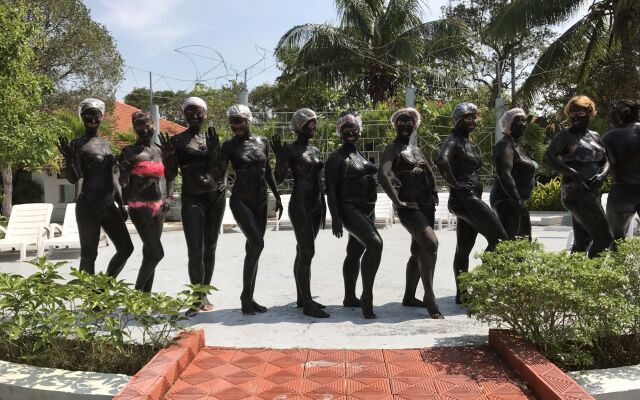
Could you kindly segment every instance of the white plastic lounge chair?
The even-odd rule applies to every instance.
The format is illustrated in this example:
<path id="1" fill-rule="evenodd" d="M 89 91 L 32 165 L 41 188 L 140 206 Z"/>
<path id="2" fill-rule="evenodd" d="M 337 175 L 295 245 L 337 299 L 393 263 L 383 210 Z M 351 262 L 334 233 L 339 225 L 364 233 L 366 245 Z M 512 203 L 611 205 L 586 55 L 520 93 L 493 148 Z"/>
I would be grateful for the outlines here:
<path id="1" fill-rule="evenodd" d="M 28 204 L 22 204 L 13 206 L 11 214 L 7 228 L 0 227 L 5 234 L 5 238 L 0 240 L 0 251 L 5 250 L 16 250 L 20 251 L 20 260 L 23 261 L 27 259 L 26 254 L 27 249 L 30 248 L 37 250 L 38 256 L 42 255 L 41 250 L 41 241 L 45 237 L 53 209 L 53 205 L 46 203 L 32 203 Z"/>
<path id="2" fill-rule="evenodd" d="M 276 220 L 276 225 L 274 230 L 279 231 L 280 225 L 291 225 L 291 221 L 289 217 L 288 210 L 290 199 L 290 195 L 281 195 L 281 201 L 283 208 L 283 212 L 281 218 Z"/>
<path id="3" fill-rule="evenodd" d="M 393 223 L 394 219 L 393 211 L 393 204 L 390 198 L 384 193 L 378 193 L 376 202 L 375 207 L 375 223 L 377 224 L 384 223 L 386 229 L 390 228 Z"/>
<path id="4" fill-rule="evenodd" d="M 41 242 L 42 249 L 41 254 L 47 247 L 50 253 L 55 248 L 80 248 L 80 240 L 75 211 L 76 203 L 69 203 L 66 207 L 64 218 L 62 226 L 54 223 L 49 226 L 49 237 Z M 107 237 L 103 231 L 101 231 L 100 238 L 100 242 L 104 242 L 105 246 L 109 245 Z M 54 236 L 59 232 L 60 236 Z"/>

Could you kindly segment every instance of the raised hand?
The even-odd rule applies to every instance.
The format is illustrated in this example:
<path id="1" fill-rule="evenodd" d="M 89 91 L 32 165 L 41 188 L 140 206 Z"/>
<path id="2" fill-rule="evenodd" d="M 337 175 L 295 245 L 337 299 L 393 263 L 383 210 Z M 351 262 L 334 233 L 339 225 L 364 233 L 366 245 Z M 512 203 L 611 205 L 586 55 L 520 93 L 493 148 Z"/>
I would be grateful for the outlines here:
<path id="1" fill-rule="evenodd" d="M 121 162 L 126 166 L 130 166 L 136 163 L 136 156 L 132 149 L 130 148 L 125 148 L 121 153 L 120 158 Z"/>
<path id="2" fill-rule="evenodd" d="M 273 151 L 277 158 L 281 155 L 283 148 L 283 147 L 280 136 L 276 133 L 275 132 L 272 136 L 270 143 Z"/>
<path id="3" fill-rule="evenodd" d="M 159 134 L 160 146 L 161 149 L 164 157 L 170 157 L 174 155 L 176 150 L 174 143 L 170 140 L 170 136 L 166 133 L 161 133 Z"/>
<path id="4" fill-rule="evenodd" d="M 73 152 L 69 143 L 68 139 L 65 137 L 59 136 L 57 146 L 61 154 L 67 159 L 72 159 L 73 157 Z"/>
<path id="5" fill-rule="evenodd" d="M 215 127 L 211 126 L 207 129 L 206 137 L 207 147 L 209 149 L 214 149 L 218 147 L 220 143 L 219 138 L 215 129 Z"/>

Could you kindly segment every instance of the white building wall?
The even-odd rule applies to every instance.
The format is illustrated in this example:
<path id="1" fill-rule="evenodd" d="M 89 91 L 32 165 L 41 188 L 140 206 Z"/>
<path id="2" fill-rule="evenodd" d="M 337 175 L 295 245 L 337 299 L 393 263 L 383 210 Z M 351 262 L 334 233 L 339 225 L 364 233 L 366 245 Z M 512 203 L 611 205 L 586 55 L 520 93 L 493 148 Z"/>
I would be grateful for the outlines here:
<path id="1" fill-rule="evenodd" d="M 75 193 L 75 185 L 71 184 L 65 179 L 58 178 L 58 176 L 54 171 L 51 175 L 45 172 L 37 172 L 32 174 L 32 179 L 43 187 L 44 197 L 43 202 L 54 204 L 54 207 L 51 219 L 52 222 L 63 222 L 64 216 L 67 202 L 62 201 L 61 187 L 67 187 L 67 191 L 70 193 Z M 73 202 L 76 200 L 71 196 L 67 196 L 68 202 Z"/>

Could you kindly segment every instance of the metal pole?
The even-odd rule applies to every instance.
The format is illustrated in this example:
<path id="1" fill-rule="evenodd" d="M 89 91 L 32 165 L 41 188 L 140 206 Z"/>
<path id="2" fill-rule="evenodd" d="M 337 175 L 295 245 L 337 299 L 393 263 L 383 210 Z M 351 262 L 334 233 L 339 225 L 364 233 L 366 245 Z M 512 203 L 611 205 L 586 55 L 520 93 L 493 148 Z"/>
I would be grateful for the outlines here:
<path id="1" fill-rule="evenodd" d="M 504 136 L 499 121 L 503 114 L 505 110 L 505 106 L 504 99 L 500 96 L 498 96 L 495 101 L 496 124 L 495 129 L 495 144 Z"/>
<path id="2" fill-rule="evenodd" d="M 153 113 L 153 97 L 152 78 L 152 73 L 153 72 L 149 71 L 149 102 L 150 100 L 149 107 L 149 112 L 152 113 Z"/>
<path id="3" fill-rule="evenodd" d="M 513 54 L 511 57 L 511 103 L 513 108 L 514 106 L 515 96 L 516 92 L 515 69 L 515 57 Z"/>
<path id="4" fill-rule="evenodd" d="M 415 103 L 415 98 L 416 90 L 412 82 L 412 68 L 409 64 L 408 71 L 408 83 L 407 87 L 405 91 L 405 107 L 414 107 Z M 418 140 L 417 139 L 417 132 L 415 132 L 410 135 L 409 143 L 413 145 L 417 145 Z"/>
<path id="5" fill-rule="evenodd" d="M 152 119 L 154 126 L 154 134 L 152 138 L 152 143 L 159 143 L 160 123 L 160 119 L 159 106 L 155 104 L 151 106 L 151 113 Z"/>
<path id="6" fill-rule="evenodd" d="M 239 93 L 239 97 L 238 100 L 239 104 L 249 105 L 248 98 L 247 76 L 247 69 L 245 69 L 244 72 L 244 85 L 243 90 Z"/>

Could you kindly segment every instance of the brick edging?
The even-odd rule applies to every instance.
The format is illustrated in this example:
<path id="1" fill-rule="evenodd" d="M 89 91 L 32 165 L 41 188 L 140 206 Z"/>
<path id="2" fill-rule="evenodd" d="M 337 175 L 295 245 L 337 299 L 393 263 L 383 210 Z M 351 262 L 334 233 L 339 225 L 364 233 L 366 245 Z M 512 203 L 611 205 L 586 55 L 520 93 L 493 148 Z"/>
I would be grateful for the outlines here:
<path id="1" fill-rule="evenodd" d="M 132 378 L 114 398 L 116 400 L 131 400 L 135 399 L 158 400 L 167 392 L 179 376 L 186 368 L 194 358 L 197 353 L 204 347 L 204 330 L 199 330 L 181 332 L 171 344 L 161 350 L 140 370 Z"/>
<path id="2" fill-rule="evenodd" d="M 539 352 L 535 347 L 513 331 L 505 329 L 489 329 L 489 344 L 500 357 L 514 370 L 522 377 L 540 400 L 596 400 L 589 394 L 582 387 Z"/>

